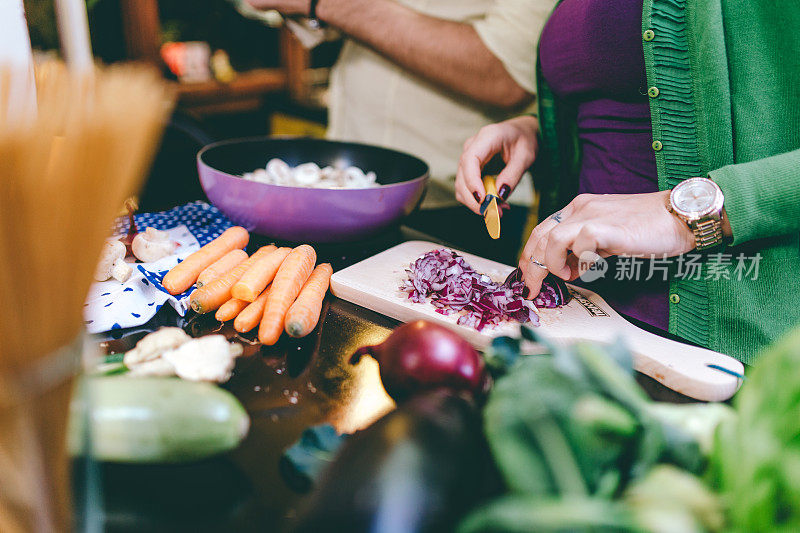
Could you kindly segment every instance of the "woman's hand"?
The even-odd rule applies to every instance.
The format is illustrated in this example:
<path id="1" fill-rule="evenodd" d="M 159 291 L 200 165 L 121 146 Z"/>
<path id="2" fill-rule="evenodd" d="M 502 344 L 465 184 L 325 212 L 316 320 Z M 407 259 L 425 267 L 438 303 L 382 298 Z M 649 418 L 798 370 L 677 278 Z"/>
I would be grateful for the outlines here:
<path id="1" fill-rule="evenodd" d="M 688 225 L 666 209 L 670 191 L 663 191 L 655 193 L 618 195 L 611 194 L 603 195 L 581 194 L 567 206 L 539 224 L 530 235 L 519 263 L 525 281 L 533 298 L 539 293 L 542 282 L 548 271 L 568 281 L 576 279 L 580 274 L 578 260 L 584 254 L 596 254 L 602 257 L 617 255 L 671 257 L 688 252 L 695 248 L 694 236 Z"/>
<path id="2" fill-rule="evenodd" d="M 456 199 L 474 212 L 479 214 L 480 204 L 486 194 L 481 177 L 482 169 L 496 153 L 501 153 L 506 166 L 498 176 L 496 181 L 499 194 L 504 201 L 518 184 L 523 174 L 534 162 L 538 149 L 538 121 L 535 117 L 523 116 L 483 127 L 477 134 L 466 141 L 457 172 L 455 185 Z"/>

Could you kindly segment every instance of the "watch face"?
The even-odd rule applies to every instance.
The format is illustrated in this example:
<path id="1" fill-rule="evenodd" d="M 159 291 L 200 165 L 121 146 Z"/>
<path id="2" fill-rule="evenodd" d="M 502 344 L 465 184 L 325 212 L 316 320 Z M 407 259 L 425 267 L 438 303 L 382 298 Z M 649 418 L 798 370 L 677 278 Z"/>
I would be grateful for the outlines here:
<path id="1" fill-rule="evenodd" d="M 717 202 L 718 194 L 718 188 L 712 181 L 702 178 L 694 178 L 681 183 L 674 188 L 671 197 L 672 204 L 675 210 L 684 215 L 689 216 L 703 216 L 714 210 Z"/>

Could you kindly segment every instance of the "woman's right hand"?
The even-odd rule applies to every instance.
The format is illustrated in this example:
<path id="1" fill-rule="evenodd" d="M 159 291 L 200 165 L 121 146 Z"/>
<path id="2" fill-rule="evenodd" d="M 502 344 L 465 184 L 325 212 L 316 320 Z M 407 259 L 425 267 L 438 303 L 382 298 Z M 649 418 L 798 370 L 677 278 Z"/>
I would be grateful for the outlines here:
<path id="1" fill-rule="evenodd" d="M 506 165 L 496 179 L 497 187 L 501 198 L 505 201 L 518 184 L 526 170 L 534 163 L 538 150 L 538 137 L 539 124 L 537 117 L 524 116 L 485 126 L 465 142 L 456 177 L 455 189 L 457 200 L 476 213 L 480 214 L 480 205 L 485 195 L 485 191 L 482 180 L 482 169 L 496 153 L 501 153 Z"/>

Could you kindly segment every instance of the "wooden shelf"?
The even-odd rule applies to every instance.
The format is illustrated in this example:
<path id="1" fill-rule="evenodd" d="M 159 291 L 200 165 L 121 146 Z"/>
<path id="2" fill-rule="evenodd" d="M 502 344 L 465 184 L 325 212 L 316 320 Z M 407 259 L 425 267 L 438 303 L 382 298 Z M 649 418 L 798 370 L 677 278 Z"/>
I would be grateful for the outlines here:
<path id="1" fill-rule="evenodd" d="M 215 80 L 195 83 L 177 83 L 181 103 L 190 104 L 208 103 L 212 101 L 231 100 L 261 96 L 267 93 L 283 90 L 287 87 L 287 74 L 285 69 L 278 68 L 274 69 L 257 69 L 241 73 L 230 83 L 222 83 Z"/>
<path id="2" fill-rule="evenodd" d="M 262 68 L 240 73 L 231 83 L 222 83 L 214 80 L 206 82 L 176 84 L 179 96 L 179 105 L 199 114 L 233 113 L 256 109 L 262 105 L 265 95 L 280 91 L 287 91 L 295 100 L 302 101 L 308 98 L 309 90 L 306 81 L 310 61 L 308 51 L 304 49 L 291 32 L 282 28 L 280 41 L 281 68 Z M 143 60 L 163 68 L 159 50 L 161 28 L 158 9 L 158 0 L 120 0 L 120 4 L 127 51 L 130 59 Z"/>

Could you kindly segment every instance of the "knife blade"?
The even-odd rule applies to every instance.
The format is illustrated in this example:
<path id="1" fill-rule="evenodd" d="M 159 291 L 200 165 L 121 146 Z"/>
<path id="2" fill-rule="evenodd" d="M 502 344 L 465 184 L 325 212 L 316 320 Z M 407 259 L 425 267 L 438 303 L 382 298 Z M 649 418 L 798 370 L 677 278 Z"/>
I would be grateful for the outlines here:
<path id="1" fill-rule="evenodd" d="M 480 211 L 484 218 L 487 230 L 492 239 L 498 239 L 500 235 L 500 220 L 498 204 L 498 195 L 496 185 L 495 176 L 485 176 L 483 179 L 486 195 L 481 207 Z"/>

